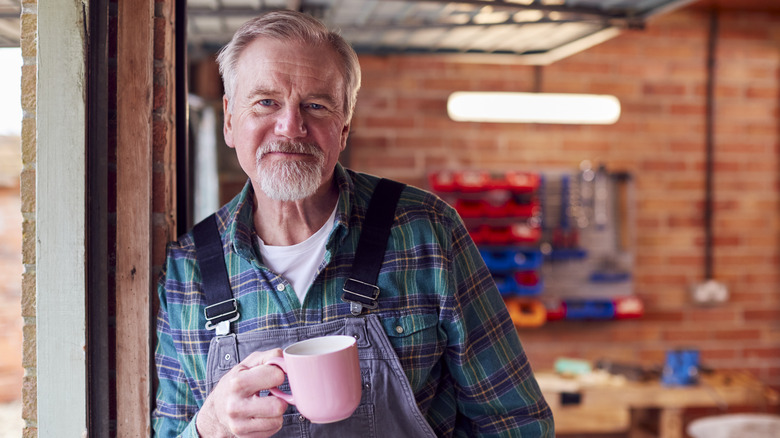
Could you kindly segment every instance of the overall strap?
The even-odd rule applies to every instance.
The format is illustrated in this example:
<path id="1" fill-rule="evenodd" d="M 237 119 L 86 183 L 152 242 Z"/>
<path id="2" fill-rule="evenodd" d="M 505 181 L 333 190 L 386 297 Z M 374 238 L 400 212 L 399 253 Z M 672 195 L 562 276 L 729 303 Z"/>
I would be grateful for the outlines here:
<path id="1" fill-rule="evenodd" d="M 239 316 L 237 301 L 233 297 L 223 251 L 223 246 L 217 223 L 216 215 L 212 214 L 197 224 L 192 231 L 196 252 L 197 261 L 201 272 L 203 292 L 206 296 L 207 306 L 204 311 L 207 322 L 205 327 L 210 330 L 215 329 L 218 336 L 227 335 L 230 330 L 230 322 L 237 320 Z"/>
<path id="2" fill-rule="evenodd" d="M 349 303 L 351 313 L 356 316 L 360 314 L 363 308 L 376 309 L 380 290 L 376 283 L 385 253 L 391 228 L 394 221 L 396 206 L 405 184 L 385 179 L 381 179 L 376 187 L 369 204 L 356 251 L 350 276 L 346 281 L 343 290 L 342 300 Z"/>

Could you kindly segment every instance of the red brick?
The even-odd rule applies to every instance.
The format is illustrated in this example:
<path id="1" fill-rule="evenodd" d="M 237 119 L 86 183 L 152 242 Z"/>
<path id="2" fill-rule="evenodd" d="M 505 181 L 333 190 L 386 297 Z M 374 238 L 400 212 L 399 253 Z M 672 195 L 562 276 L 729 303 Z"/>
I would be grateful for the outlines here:
<path id="1" fill-rule="evenodd" d="M 672 311 L 650 310 L 646 311 L 642 317 L 643 322 L 680 323 L 683 321 L 684 313 L 681 311 L 676 310 Z"/>
<path id="2" fill-rule="evenodd" d="M 366 117 L 366 124 L 367 124 L 374 128 L 408 129 L 415 126 L 415 119 L 410 117 L 396 116 L 392 117 Z"/>
<path id="3" fill-rule="evenodd" d="M 155 85 L 153 93 L 153 110 L 157 111 L 164 108 L 167 103 L 167 89 L 165 86 Z"/>
<path id="4" fill-rule="evenodd" d="M 643 86 L 643 93 L 647 95 L 673 96 L 677 96 L 684 95 L 687 91 L 685 86 L 683 85 L 664 83 L 648 83 Z"/>
<path id="5" fill-rule="evenodd" d="M 735 309 L 713 308 L 697 308 L 687 310 L 687 319 L 699 323 L 705 323 L 730 324 L 737 322 L 739 314 Z"/>
<path id="6" fill-rule="evenodd" d="M 426 113 L 429 115 L 439 114 L 446 117 L 447 111 L 447 102 L 446 98 L 423 98 L 410 98 L 400 99 L 397 106 L 397 110 L 402 114 L 409 113 Z"/>
<path id="7" fill-rule="evenodd" d="M 152 138 L 154 151 L 158 151 L 165 147 L 168 143 L 168 131 L 169 129 L 168 122 L 161 120 L 154 120 L 152 128 Z"/>
<path id="8" fill-rule="evenodd" d="M 706 112 L 706 107 L 702 104 L 671 104 L 669 113 L 672 115 L 683 116 L 687 115 L 700 116 L 704 116 Z"/>
<path id="9" fill-rule="evenodd" d="M 712 331 L 704 329 L 682 329 L 670 328 L 663 332 L 662 337 L 663 340 L 673 342 L 682 342 L 693 343 L 711 340 L 713 335 Z"/>
<path id="10" fill-rule="evenodd" d="M 725 329 L 724 325 L 719 325 L 717 330 L 713 332 L 714 338 L 718 340 L 748 341 L 761 339 L 762 331 L 758 329 L 738 329 L 740 328 Z"/>
<path id="11" fill-rule="evenodd" d="M 702 363 L 709 364 L 713 361 L 731 360 L 739 358 L 738 350 L 733 348 L 722 348 L 714 349 L 708 348 L 700 349 L 700 356 Z"/>
<path id="12" fill-rule="evenodd" d="M 749 359 L 757 359 L 776 360 L 780 359 L 780 347 L 765 347 L 763 348 L 746 348 L 744 352 L 745 357 Z"/>
<path id="13" fill-rule="evenodd" d="M 154 18 L 154 30 L 153 55 L 155 60 L 163 60 L 166 54 L 165 53 L 167 42 L 166 34 L 168 30 L 166 20 L 163 18 Z"/>
<path id="14" fill-rule="evenodd" d="M 780 309 L 776 308 L 772 309 L 766 309 L 744 310 L 744 318 L 746 321 L 753 322 L 759 321 L 766 322 L 775 322 L 780 321 Z"/>

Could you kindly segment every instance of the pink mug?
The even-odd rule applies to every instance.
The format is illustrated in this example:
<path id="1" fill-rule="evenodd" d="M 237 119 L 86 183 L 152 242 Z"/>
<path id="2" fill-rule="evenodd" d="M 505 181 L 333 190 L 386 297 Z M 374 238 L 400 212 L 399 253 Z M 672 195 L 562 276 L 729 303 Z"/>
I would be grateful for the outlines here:
<path id="1" fill-rule="evenodd" d="M 270 392 L 288 403 L 295 405 L 300 413 L 313 423 L 330 423 L 340 421 L 350 417 L 360 403 L 362 392 L 362 385 L 356 339 L 350 336 L 337 335 L 318 337 L 298 342 L 283 349 L 283 357 L 272 358 L 266 363 L 277 366 L 284 371 L 288 378 L 291 394 L 286 393 L 277 388 L 271 388 Z"/>

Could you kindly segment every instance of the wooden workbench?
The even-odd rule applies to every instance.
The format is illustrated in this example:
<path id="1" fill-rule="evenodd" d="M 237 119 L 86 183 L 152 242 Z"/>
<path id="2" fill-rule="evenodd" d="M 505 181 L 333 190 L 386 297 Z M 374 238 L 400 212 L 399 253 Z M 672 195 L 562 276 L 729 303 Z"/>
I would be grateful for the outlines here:
<path id="1" fill-rule="evenodd" d="M 698 384 L 690 386 L 666 387 L 658 381 L 632 382 L 618 376 L 611 376 L 599 373 L 573 378 L 565 378 L 552 373 L 537 373 L 537 378 L 544 394 L 553 411 L 558 434 L 614 433 L 623 432 L 634 438 L 646 436 L 636 425 L 636 419 L 641 410 L 658 409 L 660 413 L 658 428 L 658 438 L 684 438 L 683 412 L 686 408 L 703 407 L 753 406 L 760 410 L 778 404 L 778 394 L 746 373 L 715 373 L 702 376 Z"/>

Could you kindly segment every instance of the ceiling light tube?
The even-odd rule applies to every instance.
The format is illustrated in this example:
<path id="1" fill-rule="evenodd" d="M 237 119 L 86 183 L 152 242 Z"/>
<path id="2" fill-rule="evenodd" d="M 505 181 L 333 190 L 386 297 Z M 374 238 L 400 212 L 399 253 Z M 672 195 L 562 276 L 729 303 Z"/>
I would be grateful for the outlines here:
<path id="1" fill-rule="evenodd" d="M 592 124 L 614 124 L 618 119 L 621 111 L 620 103 L 616 97 L 608 95 L 541 93 L 487 92 L 454 92 L 449 96 L 447 108 L 449 117 L 453 120 L 460 121 L 510 123 Z"/>

